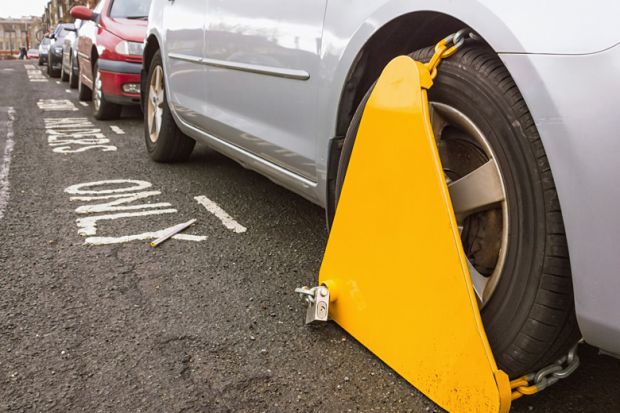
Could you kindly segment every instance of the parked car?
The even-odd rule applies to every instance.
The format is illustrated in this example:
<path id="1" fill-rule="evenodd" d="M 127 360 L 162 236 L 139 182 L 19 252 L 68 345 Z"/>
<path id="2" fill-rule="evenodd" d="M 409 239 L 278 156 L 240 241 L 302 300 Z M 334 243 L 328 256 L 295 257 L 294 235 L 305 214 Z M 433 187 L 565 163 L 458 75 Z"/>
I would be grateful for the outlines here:
<path id="1" fill-rule="evenodd" d="M 27 50 L 27 58 L 30 59 L 39 59 L 39 50 L 35 48 L 34 48 Z"/>
<path id="2" fill-rule="evenodd" d="M 74 31 L 74 25 L 71 23 L 63 23 L 58 25 L 50 36 L 52 41 L 49 48 L 48 57 L 47 73 L 51 77 L 60 77 L 62 68 L 63 44 L 66 36 Z"/>
<path id="3" fill-rule="evenodd" d="M 327 209 L 329 217 L 333 216 L 368 92 L 389 60 L 406 53 L 421 61 L 430 60 L 435 42 L 467 26 L 478 34 L 442 63 L 429 95 L 435 134 L 458 221 L 487 334 L 500 367 L 512 377 L 533 371 L 559 358 L 583 335 L 585 341 L 609 353 L 620 355 L 619 245 L 620 221 L 617 216 L 620 141 L 617 137 L 617 113 L 609 108 L 620 107 L 618 67 L 620 60 L 620 37 L 615 20 L 620 13 L 620 2 L 608 0 L 595 9 L 578 2 L 521 2 L 517 5 L 494 1 L 402 1 L 388 0 L 350 1 L 300 0 L 293 7 L 280 0 L 248 1 L 152 0 L 144 54 L 145 144 L 151 158 L 162 163 L 187 159 L 197 139 Z M 573 29 L 582 26 L 584 15 L 598 22 L 586 31 Z M 377 136 L 389 148 L 390 136 Z M 476 201 L 465 209 L 465 199 Z M 587 75 L 596 67 L 596 77 Z"/>
<path id="4" fill-rule="evenodd" d="M 74 27 L 65 37 L 63 43 L 61 78 L 62 81 L 68 81 L 71 88 L 77 88 L 78 84 L 78 65 L 77 48 L 78 30 L 82 23 L 81 19 L 76 19 L 74 22 Z"/>
<path id="5" fill-rule="evenodd" d="M 38 63 L 40 66 L 48 63 L 48 54 L 51 42 L 50 38 L 46 36 L 42 40 L 39 46 L 39 58 Z"/>
<path id="6" fill-rule="evenodd" d="M 150 0 L 103 0 L 92 10 L 80 5 L 75 7 L 70 12 L 73 17 L 83 20 L 78 37 L 78 51 L 79 71 L 78 92 L 80 100 L 93 100 L 94 117 L 98 119 L 110 119 L 117 118 L 121 112 L 122 105 L 139 105 L 141 77 L 143 43 L 146 31 L 147 19 L 150 4 Z"/>

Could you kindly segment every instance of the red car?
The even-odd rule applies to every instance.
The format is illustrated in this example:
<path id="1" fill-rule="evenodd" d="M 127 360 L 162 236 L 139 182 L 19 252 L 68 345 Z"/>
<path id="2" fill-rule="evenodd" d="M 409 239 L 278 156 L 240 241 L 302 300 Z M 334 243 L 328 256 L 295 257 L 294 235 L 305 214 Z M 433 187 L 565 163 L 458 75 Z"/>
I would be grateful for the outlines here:
<path id="1" fill-rule="evenodd" d="M 78 32 L 77 46 L 79 70 L 78 95 L 81 101 L 93 100 L 94 117 L 98 119 L 113 119 L 119 117 L 123 105 L 140 105 L 140 95 L 143 45 L 146 32 L 147 21 L 151 0 L 101 0 L 93 10 L 83 6 L 77 6 L 71 9 L 70 13 L 73 17 L 84 21 Z"/>

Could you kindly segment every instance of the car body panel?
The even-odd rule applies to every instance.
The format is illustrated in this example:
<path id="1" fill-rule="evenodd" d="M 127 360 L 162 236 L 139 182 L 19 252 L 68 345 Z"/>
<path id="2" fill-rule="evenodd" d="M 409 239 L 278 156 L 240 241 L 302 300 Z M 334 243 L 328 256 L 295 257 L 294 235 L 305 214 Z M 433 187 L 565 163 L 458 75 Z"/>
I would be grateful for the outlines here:
<path id="1" fill-rule="evenodd" d="M 167 42 L 167 48 L 170 58 L 165 63 L 165 72 L 169 74 L 168 78 L 171 85 L 168 101 L 174 108 L 179 117 L 186 121 L 198 125 L 204 125 L 204 96 L 207 88 L 204 81 L 205 67 L 200 63 L 204 50 L 204 28 L 207 3 L 203 0 L 185 0 L 181 2 L 165 2 L 160 6 L 165 8 L 165 20 L 164 25 Z"/>
<path id="2" fill-rule="evenodd" d="M 50 44 L 51 44 L 51 39 L 47 38 L 49 37 L 44 37 L 41 42 L 39 46 L 39 58 L 41 63 L 46 62 L 47 62 Z"/>
<path id="3" fill-rule="evenodd" d="M 308 179 L 316 181 L 315 152 L 316 148 L 317 98 L 320 64 L 320 54 L 323 23 L 327 0 L 298 0 L 294 2 L 283 2 L 279 0 L 266 0 L 259 2 L 251 0 L 210 0 L 207 15 L 205 57 L 207 62 L 205 79 L 207 84 L 206 113 L 208 120 L 206 131 Z M 269 28 L 269 35 L 265 36 L 265 27 Z M 223 69 L 222 65 L 235 70 Z"/>
<path id="4" fill-rule="evenodd" d="M 113 5 L 113 0 L 103 0 L 94 11 L 98 14 L 97 21 L 84 21 L 80 28 L 77 43 L 77 52 L 79 64 L 80 81 L 89 88 L 93 89 L 94 67 L 93 55 L 100 63 L 100 69 L 102 73 L 102 89 L 108 101 L 128 105 L 140 103 L 139 94 L 123 92 L 122 87 L 123 83 L 134 83 L 139 85 L 141 81 L 140 70 L 142 59 L 142 55 L 124 55 L 117 52 L 116 47 L 120 42 L 125 41 L 136 43 L 143 43 L 147 25 L 147 21 L 141 18 L 131 19 L 119 17 L 114 18 L 109 16 Z M 117 62 L 117 64 L 110 63 L 104 69 L 107 62 Z"/>
<path id="5" fill-rule="evenodd" d="M 63 51 L 62 64 L 64 72 L 69 74 L 72 70 L 74 76 L 78 76 L 78 69 L 77 46 L 77 42 L 79 33 L 79 29 L 82 23 L 83 22 L 78 19 L 74 21 L 74 32 L 69 32 L 65 37 L 63 43 Z"/>
<path id="6" fill-rule="evenodd" d="M 58 25 L 55 29 L 53 35 L 52 41 L 51 41 L 48 53 L 48 64 L 55 70 L 60 70 L 62 66 L 63 54 L 63 47 L 65 38 L 73 33 L 66 29 L 73 29 L 74 25 L 71 23 L 64 23 Z"/>
<path id="7" fill-rule="evenodd" d="M 173 115 L 183 131 L 314 202 L 326 207 L 328 164 L 344 87 L 361 50 L 378 31 L 399 17 L 415 13 L 437 12 L 450 16 L 471 27 L 498 53 L 519 86 L 536 122 L 553 170 L 568 237 L 578 320 L 585 340 L 610 353 L 620 354 L 620 303 L 614 296 L 620 289 L 618 273 L 620 258 L 614 247 L 620 243 L 620 230 L 614 208 L 620 197 L 617 187 L 610 189 L 620 169 L 613 155 L 618 152 L 617 125 L 611 109 L 619 104 L 615 94 L 617 77 L 620 28 L 615 21 L 620 12 L 620 2 L 601 0 L 596 3 L 527 1 L 515 3 L 493 1 L 413 0 L 328 1 L 321 30 L 317 71 L 309 64 L 296 65 L 288 61 L 286 66 L 279 66 L 276 47 L 270 47 L 279 36 L 278 29 L 290 23 L 314 31 L 316 15 L 309 12 L 306 20 L 283 21 L 282 4 L 274 3 L 250 17 L 236 7 L 247 4 L 244 0 L 225 0 L 229 29 L 216 8 L 213 15 L 207 14 L 207 42 L 205 58 L 227 63 L 241 63 L 309 73 L 316 91 L 316 101 L 311 93 L 292 96 L 286 93 L 308 79 L 290 77 L 277 82 L 258 70 L 250 77 L 248 68 L 216 65 L 206 73 L 218 75 L 199 80 L 208 84 L 214 79 L 230 79 L 214 86 L 218 94 L 223 95 L 228 85 L 235 92 L 217 102 L 222 106 L 232 106 L 245 90 L 254 88 L 265 96 L 264 106 L 258 106 L 256 96 L 250 96 L 254 103 L 242 102 L 243 117 L 232 120 L 230 115 L 216 113 L 209 90 L 203 92 L 208 117 L 218 121 L 204 125 L 192 124 L 191 118 L 182 118 L 174 107 Z M 317 107 L 304 112 L 307 122 L 316 122 L 312 132 L 302 142 L 288 147 L 295 139 L 283 143 L 274 130 L 283 119 L 272 120 L 274 116 L 291 116 L 290 107 L 296 106 L 295 96 L 302 96 Z M 162 49 L 168 97 L 177 92 L 170 84 L 169 62 L 163 13 L 167 0 L 153 0 L 148 35 L 155 36 Z M 281 151 L 303 156 L 290 156 L 291 165 L 284 165 L 251 145 L 263 141 Z M 308 145 L 314 145 L 314 171 L 307 172 L 304 157 Z M 209 30 L 223 28 L 227 38 L 209 43 Z M 292 43 L 291 54 L 307 52 L 307 46 Z M 598 69 L 597 80 L 590 89 L 592 67 Z M 247 137 L 237 132 L 246 130 L 258 131 Z M 220 0 L 207 0 L 206 5 L 221 5 Z M 241 89 L 237 81 L 251 78 Z M 272 100 L 272 96 L 283 96 L 281 101 Z M 269 19 L 271 15 L 280 16 L 280 20 Z M 583 111 L 585 100 L 591 106 Z M 211 66 L 208 61 L 202 61 L 202 66 Z"/>

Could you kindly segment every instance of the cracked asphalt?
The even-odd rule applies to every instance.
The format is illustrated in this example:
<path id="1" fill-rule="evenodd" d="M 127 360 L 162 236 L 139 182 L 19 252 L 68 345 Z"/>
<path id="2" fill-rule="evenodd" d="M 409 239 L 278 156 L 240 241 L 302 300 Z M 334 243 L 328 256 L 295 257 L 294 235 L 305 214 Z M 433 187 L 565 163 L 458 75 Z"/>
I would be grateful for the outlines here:
<path id="1" fill-rule="evenodd" d="M 167 165 L 151 163 L 144 151 L 141 113 L 136 109 L 125 110 L 119 121 L 102 122 L 92 119 L 90 106 L 79 105 L 76 91 L 52 78 L 33 82 L 41 68 L 34 62 L 4 61 L 0 63 L 0 147 L 5 153 L 10 140 L 8 108 L 14 109 L 14 142 L 8 178 L 8 200 L 0 225 L 0 411 L 55 412 L 423 412 L 440 410 L 333 323 L 316 328 L 303 326 L 305 307 L 292 291 L 296 286 L 314 284 L 326 241 L 324 210 L 199 144 L 188 163 Z M 583 345 L 580 351 L 582 365 L 573 376 L 537 395 L 514 402 L 514 412 L 603 412 L 620 410 L 620 361 L 597 353 L 596 349 Z M 103 202 L 88 197 L 111 195 L 102 191 L 127 188 L 134 181 L 148 182 L 154 195 L 136 202 L 165 204 L 153 214 L 118 217 L 96 221 L 95 234 L 80 234 L 86 224 L 76 221 L 97 214 L 76 212 L 79 207 Z M 85 149 L 74 143 L 63 145 L 71 150 L 81 148 L 82 152 L 62 153 L 53 151 L 63 147 L 61 131 L 47 126 L 45 119 L 85 119 L 103 134 L 101 148 Z M 154 250 L 146 240 L 127 241 L 123 237 L 157 231 L 194 218 L 198 221 L 186 233 L 195 237 L 170 240 Z M 206 195 L 248 231 L 237 233 L 228 229 L 193 198 Z M 79 187 L 95 194 L 71 194 L 65 190 L 73 185 L 101 182 Z M 125 134 L 118 134 L 110 126 L 118 126 Z M 176 212 L 160 213 L 163 207 Z"/>

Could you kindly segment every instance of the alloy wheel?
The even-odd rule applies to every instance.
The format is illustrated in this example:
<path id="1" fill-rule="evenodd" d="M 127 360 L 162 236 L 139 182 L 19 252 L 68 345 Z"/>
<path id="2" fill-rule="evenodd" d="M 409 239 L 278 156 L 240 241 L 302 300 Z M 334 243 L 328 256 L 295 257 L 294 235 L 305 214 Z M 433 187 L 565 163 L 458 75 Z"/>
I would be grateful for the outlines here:
<path id="1" fill-rule="evenodd" d="M 155 67 L 150 80 L 147 101 L 147 113 L 149 137 L 154 144 L 158 139 L 161 130 L 164 100 L 164 92 L 163 71 L 162 67 L 159 65 Z"/>
<path id="2" fill-rule="evenodd" d="M 431 121 L 463 244 L 474 289 L 482 308 L 489 301 L 498 283 L 504 268 L 508 243 L 508 209 L 504 181 L 493 150 L 486 137 L 470 118 L 460 111 L 448 105 L 431 101 Z"/>
<path id="3" fill-rule="evenodd" d="M 95 76 L 93 102 L 95 111 L 98 111 L 100 109 L 102 97 L 103 97 L 101 75 L 99 69 L 97 68 Z"/>

